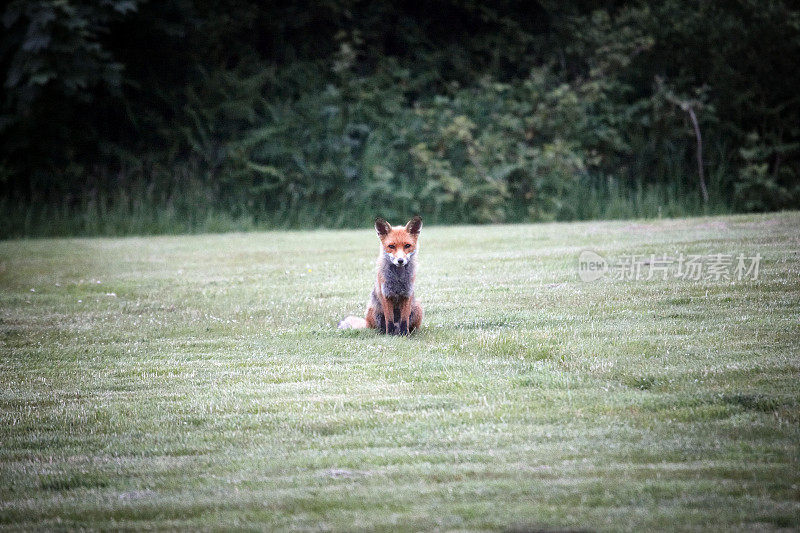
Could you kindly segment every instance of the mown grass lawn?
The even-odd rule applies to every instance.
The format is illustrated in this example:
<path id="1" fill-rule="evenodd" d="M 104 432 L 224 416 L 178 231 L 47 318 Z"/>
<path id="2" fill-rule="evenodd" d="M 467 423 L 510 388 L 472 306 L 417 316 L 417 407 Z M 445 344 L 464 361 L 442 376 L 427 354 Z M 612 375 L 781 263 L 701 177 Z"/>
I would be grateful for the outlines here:
<path id="1" fill-rule="evenodd" d="M 7 528 L 187 528 L 468 530 L 578 528 L 594 530 L 799 528 L 800 520 L 800 213 L 770 215 L 657 221 L 423 228 L 417 291 L 427 311 L 423 330 L 408 338 L 380 336 L 370 331 L 337 331 L 334 324 L 346 314 L 361 313 L 372 283 L 377 242 L 372 230 L 295 232 L 142 238 L 0 241 L 0 526 Z M 577 255 L 587 247 L 607 256 L 739 253 L 762 256 L 758 280 L 579 281 Z"/>

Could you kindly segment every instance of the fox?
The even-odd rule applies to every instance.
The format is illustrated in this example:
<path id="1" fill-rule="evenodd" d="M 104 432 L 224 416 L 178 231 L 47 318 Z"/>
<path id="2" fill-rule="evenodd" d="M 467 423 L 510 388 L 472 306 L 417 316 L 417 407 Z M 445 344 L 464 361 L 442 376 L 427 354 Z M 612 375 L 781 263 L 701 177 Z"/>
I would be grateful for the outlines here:
<path id="1" fill-rule="evenodd" d="M 415 295 L 414 286 L 416 277 L 417 255 L 419 248 L 419 238 L 422 227 L 422 218 L 415 215 L 405 226 L 392 226 L 385 220 L 379 217 L 373 222 L 380 242 L 380 248 L 377 264 L 376 282 L 369 298 L 365 317 L 348 316 L 338 323 L 338 329 L 376 329 L 382 333 L 393 335 L 407 335 L 420 328 L 423 316 L 423 310 Z"/>

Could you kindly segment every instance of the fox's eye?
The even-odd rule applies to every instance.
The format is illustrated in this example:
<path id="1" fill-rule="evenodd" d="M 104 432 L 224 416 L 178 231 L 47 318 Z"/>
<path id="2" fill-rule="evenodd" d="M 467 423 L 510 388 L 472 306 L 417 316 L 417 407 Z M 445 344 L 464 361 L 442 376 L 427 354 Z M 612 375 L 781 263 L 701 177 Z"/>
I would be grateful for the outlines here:
<path id="1" fill-rule="evenodd" d="M 388 245 L 389 250 L 390 249 L 394 249 L 396 248 L 395 245 Z"/>
<path id="2" fill-rule="evenodd" d="M 412 246 L 409 244 L 405 244 L 404 247 L 406 249 L 410 248 Z"/>

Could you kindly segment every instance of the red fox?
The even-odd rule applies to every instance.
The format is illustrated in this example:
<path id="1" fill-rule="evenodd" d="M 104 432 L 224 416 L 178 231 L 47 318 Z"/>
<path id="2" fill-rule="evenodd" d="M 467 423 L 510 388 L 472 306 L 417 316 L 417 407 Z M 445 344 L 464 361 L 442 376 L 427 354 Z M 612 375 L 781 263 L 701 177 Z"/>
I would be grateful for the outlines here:
<path id="1" fill-rule="evenodd" d="M 339 322 L 338 329 L 353 329 L 376 328 L 383 333 L 405 335 L 420 327 L 423 315 L 422 307 L 415 298 L 414 289 L 416 270 L 416 257 L 418 249 L 418 240 L 422 226 L 422 218 L 415 216 L 404 226 L 392 226 L 385 220 L 379 217 L 374 222 L 381 246 L 377 264 L 377 279 L 369 300 L 365 318 L 350 316 Z"/>

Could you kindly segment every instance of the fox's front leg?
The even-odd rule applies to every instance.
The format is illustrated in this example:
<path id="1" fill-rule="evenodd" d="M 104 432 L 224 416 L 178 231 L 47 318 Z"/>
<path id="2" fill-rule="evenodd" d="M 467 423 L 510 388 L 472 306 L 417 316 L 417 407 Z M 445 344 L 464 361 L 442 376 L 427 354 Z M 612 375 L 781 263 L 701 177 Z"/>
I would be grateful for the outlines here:
<path id="1" fill-rule="evenodd" d="M 385 328 L 385 334 L 394 333 L 394 307 L 392 303 L 385 297 L 381 297 L 381 303 L 384 316 Z"/>
<path id="2" fill-rule="evenodd" d="M 403 300 L 400 307 L 400 313 L 399 334 L 404 335 L 410 334 L 409 333 L 410 316 L 411 310 L 412 298 L 410 297 Z"/>

